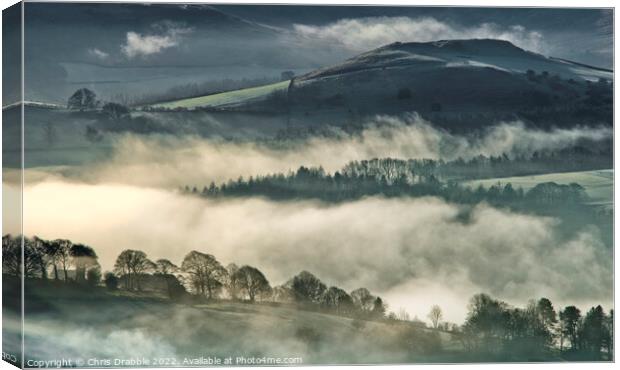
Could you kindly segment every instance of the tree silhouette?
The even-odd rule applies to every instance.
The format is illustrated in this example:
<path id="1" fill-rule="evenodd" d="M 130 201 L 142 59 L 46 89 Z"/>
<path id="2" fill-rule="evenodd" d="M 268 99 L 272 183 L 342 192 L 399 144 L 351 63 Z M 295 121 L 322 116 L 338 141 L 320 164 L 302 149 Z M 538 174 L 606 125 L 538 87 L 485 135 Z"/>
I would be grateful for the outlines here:
<path id="1" fill-rule="evenodd" d="M 83 88 L 76 91 L 69 99 L 67 104 L 67 108 L 70 109 L 83 111 L 84 110 L 95 109 L 97 105 L 96 94 L 92 91 L 86 88 Z"/>
<path id="2" fill-rule="evenodd" d="M 147 257 L 145 253 L 141 251 L 128 249 L 123 251 L 117 258 L 114 268 L 115 272 L 121 277 L 124 277 L 126 288 L 130 290 L 136 289 L 140 291 L 140 275 L 150 270 L 155 270 L 155 265 Z"/>
<path id="3" fill-rule="evenodd" d="M 54 245 L 55 253 L 55 259 L 62 268 L 63 272 L 64 281 L 68 281 L 68 268 L 71 261 L 71 256 L 70 251 L 73 245 L 71 241 L 64 239 L 58 239 L 51 242 L 52 245 Z"/>
<path id="4" fill-rule="evenodd" d="M 22 267 L 21 238 L 19 237 L 14 237 L 9 234 L 2 236 L 2 266 L 3 273 L 5 273 L 16 276 L 21 276 Z"/>
<path id="5" fill-rule="evenodd" d="M 353 301 L 350 295 L 345 291 L 337 287 L 332 286 L 323 293 L 320 303 L 323 308 L 334 311 L 338 314 L 349 314 L 353 312 L 354 306 Z"/>
<path id="6" fill-rule="evenodd" d="M 236 273 L 239 271 L 239 267 L 236 264 L 232 263 L 226 267 L 227 273 L 227 278 L 225 282 L 225 285 L 229 295 L 232 300 L 237 300 L 240 289 L 241 289 L 239 279 L 238 281 L 239 275 Z"/>
<path id="7" fill-rule="evenodd" d="M 559 313 L 561 325 L 560 330 L 562 336 L 562 340 L 566 335 L 570 343 L 572 350 L 576 350 L 579 348 L 578 337 L 578 328 L 580 323 L 581 317 L 581 312 L 577 307 L 573 306 L 568 306 L 563 310 Z"/>
<path id="8" fill-rule="evenodd" d="M 86 276 L 86 280 L 89 285 L 94 286 L 98 286 L 101 281 L 102 276 L 101 275 L 101 270 L 99 265 L 97 264 L 98 265 L 87 270 Z"/>
<path id="9" fill-rule="evenodd" d="M 59 275 L 58 266 L 61 260 L 63 252 L 61 249 L 61 245 L 55 241 L 44 241 L 44 252 L 48 259 L 49 263 L 52 267 L 53 275 L 55 280 L 59 280 Z"/>
<path id="10" fill-rule="evenodd" d="M 600 358 L 603 345 L 605 340 L 608 335 L 606 332 L 604 324 L 605 318 L 605 314 L 601 306 L 599 305 L 590 309 L 584 318 L 580 334 L 584 350 L 591 356 L 596 359 Z"/>
<path id="11" fill-rule="evenodd" d="M 179 281 L 175 274 L 181 271 L 179 267 L 167 259 L 158 259 L 155 263 L 155 274 L 159 276 L 165 280 L 167 293 L 170 298 L 174 298 L 178 291 Z"/>
<path id="12" fill-rule="evenodd" d="M 114 273 L 110 272 L 106 272 L 104 276 L 104 283 L 106 287 L 110 290 L 114 290 L 118 289 L 118 278 Z"/>
<path id="13" fill-rule="evenodd" d="M 251 302 L 254 302 L 257 296 L 261 294 L 266 294 L 271 291 L 271 287 L 263 274 L 259 270 L 254 267 L 246 265 L 240 268 L 235 274 L 236 275 L 235 279 L 241 288 L 248 296 Z"/>
<path id="14" fill-rule="evenodd" d="M 36 261 L 37 262 L 40 276 L 42 279 L 47 280 L 48 276 L 48 267 L 50 264 L 50 258 L 47 253 L 48 249 L 47 246 L 48 242 L 35 236 L 27 242 L 31 244 L 32 251 L 37 254 Z"/>
<path id="15" fill-rule="evenodd" d="M 190 283 L 198 294 L 205 295 L 209 299 L 214 298 L 216 293 L 222 286 L 227 274 L 226 270 L 222 266 L 213 255 L 203 253 L 196 251 L 192 251 L 185 256 L 181 268 L 185 272 L 189 274 L 190 278 Z"/>
<path id="16" fill-rule="evenodd" d="M 366 288 L 359 288 L 354 290 L 350 294 L 354 304 L 360 311 L 365 312 L 369 312 L 373 311 L 375 298 Z"/>
<path id="17" fill-rule="evenodd" d="M 125 117 L 129 116 L 130 112 L 128 108 L 121 104 L 110 102 L 103 105 L 102 109 L 103 113 L 107 114 L 110 119 L 114 121 L 118 121 Z"/>
<path id="18" fill-rule="evenodd" d="M 380 297 L 376 297 L 373 304 L 372 315 L 375 319 L 380 319 L 384 318 L 387 308 L 387 306 Z"/>
<path id="19" fill-rule="evenodd" d="M 95 252 L 91 247 L 81 244 L 73 244 L 70 249 L 69 253 L 71 257 L 72 263 L 75 268 L 75 278 L 77 282 L 82 282 L 86 280 L 86 273 L 87 269 L 98 265 L 97 260 L 97 256 Z"/>
<path id="20" fill-rule="evenodd" d="M 439 324 L 443 317 L 443 314 L 441 308 L 437 305 L 433 305 L 428 315 L 428 317 L 431 321 L 433 328 L 437 329 L 439 326 Z"/>
<path id="21" fill-rule="evenodd" d="M 286 284 L 290 287 L 297 301 L 303 303 L 319 303 L 322 295 L 326 289 L 326 286 L 316 277 L 308 271 L 302 271 Z"/>

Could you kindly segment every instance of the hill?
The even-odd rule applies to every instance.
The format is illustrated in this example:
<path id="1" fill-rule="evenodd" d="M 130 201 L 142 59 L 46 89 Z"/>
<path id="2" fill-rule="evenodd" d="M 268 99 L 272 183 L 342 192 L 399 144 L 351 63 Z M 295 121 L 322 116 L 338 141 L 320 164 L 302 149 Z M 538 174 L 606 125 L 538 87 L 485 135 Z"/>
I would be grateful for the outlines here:
<path id="1" fill-rule="evenodd" d="M 294 110 L 306 112 L 319 110 L 363 115 L 378 114 L 396 114 L 409 111 L 438 116 L 436 121 L 448 120 L 447 126 L 453 128 L 459 125 L 484 125 L 484 114 L 498 120 L 513 116 L 533 121 L 543 121 L 547 124 L 564 123 L 578 116 L 581 121 L 602 122 L 611 123 L 611 85 L 605 82 L 614 77 L 611 71 L 563 60 L 550 58 L 521 49 L 506 41 L 486 39 L 447 40 L 425 43 L 394 43 L 365 53 L 334 66 L 317 70 L 294 79 L 289 89 L 289 99 Z M 468 121 L 467 115 L 477 115 Z M 601 107 L 594 112 L 593 107 Z"/>
<path id="2" fill-rule="evenodd" d="M 286 113 L 288 124 L 304 126 L 326 123 L 340 125 L 360 124 L 364 118 L 380 114 L 396 115 L 416 111 L 435 124 L 451 130 L 469 130 L 486 126 L 498 121 L 520 120 L 540 126 L 573 126 L 579 124 L 612 124 L 612 71 L 566 60 L 548 57 L 521 49 L 507 41 L 491 39 L 472 39 L 467 40 L 446 40 L 424 43 L 394 43 L 362 54 L 337 65 L 319 69 L 295 78 L 289 83 L 281 83 L 153 105 L 154 108 L 219 108 L 250 112 L 260 111 Z"/>
<path id="3" fill-rule="evenodd" d="M 387 363 L 448 361 L 455 351 L 462 348 L 448 333 L 416 327 L 409 323 L 360 320 L 313 311 L 302 310 L 290 305 L 262 304 L 222 301 L 178 303 L 146 294 L 67 285 L 62 283 L 26 280 L 26 303 L 25 339 L 28 359 L 37 360 L 53 358 L 50 354 L 62 354 L 65 358 L 133 359 L 145 357 L 150 360 L 157 358 L 175 359 L 177 366 L 188 366 L 184 359 L 237 357 L 256 358 L 269 357 L 293 359 L 299 364 L 328 363 Z M 5 306 L 4 317 L 7 338 L 19 330 L 18 319 L 19 303 Z M 10 276 L 4 275 L 6 298 L 18 287 Z M 5 346 L 7 351 L 16 350 Z"/>

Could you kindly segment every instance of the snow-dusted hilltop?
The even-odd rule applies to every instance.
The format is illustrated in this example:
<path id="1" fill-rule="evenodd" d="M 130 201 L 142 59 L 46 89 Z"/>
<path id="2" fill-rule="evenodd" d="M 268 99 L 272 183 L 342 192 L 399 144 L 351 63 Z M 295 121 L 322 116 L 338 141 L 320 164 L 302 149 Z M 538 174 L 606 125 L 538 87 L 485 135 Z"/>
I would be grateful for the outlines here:
<path id="1" fill-rule="evenodd" d="M 524 73 L 528 70 L 539 72 L 546 71 L 550 74 L 556 74 L 563 78 L 583 79 L 595 81 L 601 78 L 611 79 L 613 75 L 612 71 L 554 58 L 549 58 L 542 55 L 524 50 L 507 41 L 492 39 L 471 39 L 469 40 L 445 40 L 423 43 L 416 42 L 406 43 L 399 42 L 387 45 L 352 58 L 339 65 L 318 70 L 301 77 L 300 80 L 306 80 L 361 71 L 365 70 L 395 68 L 412 68 L 422 70 L 437 68 L 491 68 L 501 71 L 520 73 Z"/>
<path id="2" fill-rule="evenodd" d="M 589 123 L 611 123 L 611 91 L 612 71 L 569 61 L 551 58 L 524 50 L 507 41 L 488 39 L 446 40 L 424 43 L 393 43 L 349 59 L 338 65 L 320 69 L 294 79 L 289 88 L 289 99 L 294 111 L 305 112 L 319 111 L 360 115 L 383 113 L 394 114 L 411 111 L 454 116 L 460 119 L 463 114 L 499 117 L 514 115 L 536 123 L 565 125 Z"/>

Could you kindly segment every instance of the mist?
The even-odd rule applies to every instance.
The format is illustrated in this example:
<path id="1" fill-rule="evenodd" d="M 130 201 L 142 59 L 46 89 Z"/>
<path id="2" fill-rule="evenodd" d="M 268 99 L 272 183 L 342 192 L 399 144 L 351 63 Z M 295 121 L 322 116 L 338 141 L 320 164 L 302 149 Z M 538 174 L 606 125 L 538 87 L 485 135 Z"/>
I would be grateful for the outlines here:
<path id="1" fill-rule="evenodd" d="M 473 293 L 486 292 L 515 303 L 524 302 L 529 298 L 545 296 L 556 302 L 607 302 L 611 296 L 612 278 L 611 252 L 604 246 L 596 226 L 587 226 L 569 235 L 562 235 L 558 219 L 513 213 L 482 204 L 471 208 L 450 204 L 436 198 L 398 199 L 372 198 L 336 205 L 308 201 L 274 202 L 258 198 L 217 201 L 185 196 L 176 192 L 123 185 L 90 185 L 57 181 L 48 181 L 25 187 L 24 194 L 25 233 L 47 239 L 66 238 L 91 245 L 96 250 L 103 270 L 111 270 L 118 254 L 125 249 L 142 249 L 152 258 L 167 258 L 179 265 L 186 252 L 197 250 L 213 254 L 224 264 L 232 263 L 255 265 L 264 272 L 272 284 L 281 284 L 302 270 L 312 271 L 327 283 L 350 290 L 363 286 L 387 298 L 388 303 L 404 307 L 422 318 L 433 303 L 445 303 L 447 319 L 459 322 L 464 318 L 467 300 Z"/>
<path id="2" fill-rule="evenodd" d="M 326 43 L 340 45 L 350 50 L 361 52 L 366 51 L 395 42 L 426 42 L 449 39 L 478 39 L 482 38 L 499 39 L 509 41 L 525 49 L 541 53 L 547 49 L 542 33 L 535 30 L 529 30 L 522 26 L 517 24 L 505 27 L 490 23 L 468 26 L 459 26 L 440 21 L 432 17 L 413 18 L 407 17 L 385 17 L 373 17 L 349 19 L 342 19 L 326 25 L 315 25 L 295 24 L 294 29 L 303 39 L 320 40 Z"/>
<path id="3" fill-rule="evenodd" d="M 545 130 L 527 127 L 519 121 L 501 123 L 488 128 L 477 134 L 465 136 L 453 134 L 435 127 L 417 115 L 411 114 L 404 117 L 380 116 L 366 123 L 365 128 L 359 134 L 347 134 L 335 128 L 329 137 L 318 137 L 280 142 L 232 141 L 219 138 L 203 138 L 195 136 L 149 135 L 122 135 L 113 140 L 113 154 L 87 166 L 55 168 L 40 168 L 27 171 L 27 182 L 35 182 L 45 178 L 65 178 L 74 181 L 93 183 L 113 183 L 152 187 L 175 188 L 186 185 L 202 187 L 213 181 L 219 183 L 237 178 L 295 171 L 300 166 L 321 166 L 328 172 L 338 171 L 350 161 L 389 157 L 401 159 L 420 158 L 451 160 L 458 158 L 469 159 L 480 155 L 489 156 L 531 156 L 534 152 L 558 150 L 584 142 L 593 143 L 608 142 L 613 130 L 608 127 L 589 128 L 581 127 Z"/>

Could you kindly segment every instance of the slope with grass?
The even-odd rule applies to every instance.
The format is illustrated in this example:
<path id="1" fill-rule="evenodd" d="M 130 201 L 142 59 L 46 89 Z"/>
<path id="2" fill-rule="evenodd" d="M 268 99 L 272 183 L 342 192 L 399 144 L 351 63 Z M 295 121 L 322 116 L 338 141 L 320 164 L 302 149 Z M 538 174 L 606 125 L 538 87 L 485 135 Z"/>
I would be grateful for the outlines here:
<path id="1" fill-rule="evenodd" d="M 181 108 L 190 109 L 208 107 L 212 108 L 223 107 L 229 107 L 245 103 L 254 102 L 266 98 L 271 94 L 278 91 L 282 91 L 287 89 L 290 82 L 289 80 L 267 85 L 230 91 L 215 94 L 167 102 L 152 104 L 151 107 L 156 108 L 174 109 Z"/>
<path id="2" fill-rule="evenodd" d="M 588 171 L 561 173 L 552 173 L 540 175 L 489 179 L 468 181 L 464 183 L 472 187 L 477 187 L 481 185 L 486 188 L 498 184 L 504 185 L 510 183 L 516 188 L 522 188 L 526 191 L 541 183 L 550 182 L 554 182 L 560 184 L 565 184 L 576 183 L 584 187 L 586 192 L 590 199 L 589 203 L 593 205 L 597 205 L 605 207 L 613 207 L 613 169 L 605 170 Z"/>
<path id="3" fill-rule="evenodd" d="M 25 343 L 27 359 L 40 360 L 62 357 L 66 358 L 131 359 L 166 359 L 168 366 L 188 366 L 184 359 L 239 357 L 254 358 L 270 357 L 296 360 L 295 364 L 388 363 L 453 361 L 463 361 L 461 344 L 451 333 L 418 327 L 408 322 L 357 319 L 311 310 L 305 310 L 291 304 L 249 303 L 226 301 L 202 301 L 190 297 L 177 302 L 150 294 L 76 285 L 38 279 L 27 279 L 25 286 Z M 4 307 L 5 324 L 19 323 L 20 307 L 16 304 Z M 3 295 L 6 299 L 19 288 L 18 280 L 5 274 Z M 7 325 L 4 332 L 5 339 L 19 337 L 20 325 Z M 19 350 L 5 346 L 9 350 Z"/>

